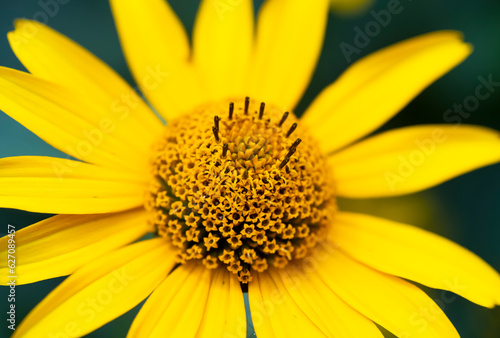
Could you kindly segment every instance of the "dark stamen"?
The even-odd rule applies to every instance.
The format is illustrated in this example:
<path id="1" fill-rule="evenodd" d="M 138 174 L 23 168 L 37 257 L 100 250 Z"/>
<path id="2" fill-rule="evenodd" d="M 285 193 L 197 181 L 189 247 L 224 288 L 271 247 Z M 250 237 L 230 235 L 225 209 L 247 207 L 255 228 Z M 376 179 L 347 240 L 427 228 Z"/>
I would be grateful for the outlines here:
<path id="1" fill-rule="evenodd" d="M 295 153 L 296 149 L 295 147 L 291 147 L 289 150 L 289 151 L 285 157 L 285 158 L 289 158 Z"/>
<path id="2" fill-rule="evenodd" d="M 265 103 L 263 101 L 260 106 L 259 117 L 259 119 L 262 119 L 264 112 L 265 107 Z"/>
<path id="3" fill-rule="evenodd" d="M 214 136 L 217 142 L 219 142 L 220 141 L 217 128 L 214 126 L 213 125 L 212 129 Z"/>
<path id="4" fill-rule="evenodd" d="M 245 105 L 244 114 L 247 115 L 248 113 L 249 106 L 249 102 L 250 98 L 248 97 L 246 97 L 245 100 Z"/>
<path id="5" fill-rule="evenodd" d="M 217 131 L 219 131 L 219 124 L 220 118 L 218 116 L 214 116 L 214 125 Z"/>
<path id="6" fill-rule="evenodd" d="M 228 150 L 228 143 L 224 143 L 223 148 L 222 157 L 225 158 Z"/>
<path id="7" fill-rule="evenodd" d="M 229 105 L 229 120 L 231 120 L 233 116 L 234 108 L 234 104 L 232 101 Z"/>
<path id="8" fill-rule="evenodd" d="M 282 119 L 281 120 L 278 125 L 280 128 L 286 120 L 289 114 L 289 112 L 285 112 L 283 115 Z"/>
<path id="9" fill-rule="evenodd" d="M 290 149 L 292 148 L 296 148 L 301 142 L 301 139 L 299 138 L 291 145 Z"/>
<path id="10" fill-rule="evenodd" d="M 280 163 L 279 168 L 280 169 L 281 169 L 288 163 L 290 159 L 289 157 L 285 157 L 285 159 Z"/>
<path id="11" fill-rule="evenodd" d="M 292 125 L 288 131 L 286 135 L 287 139 L 290 136 L 297 127 L 297 123 L 296 123 L 292 124 Z"/>

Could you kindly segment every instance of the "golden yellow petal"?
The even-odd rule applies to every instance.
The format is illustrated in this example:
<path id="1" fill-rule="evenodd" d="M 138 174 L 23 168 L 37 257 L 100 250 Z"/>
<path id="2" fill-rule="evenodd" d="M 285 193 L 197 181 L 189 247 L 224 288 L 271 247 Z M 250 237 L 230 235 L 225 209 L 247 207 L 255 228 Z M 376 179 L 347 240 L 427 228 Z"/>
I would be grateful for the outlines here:
<path id="1" fill-rule="evenodd" d="M 477 126 L 463 125 L 458 127 L 449 125 L 423 125 L 402 128 L 385 132 L 365 140 L 331 156 L 329 162 L 333 170 L 338 195 L 357 198 L 401 195 L 426 189 L 468 172 L 500 161 L 500 132 L 491 129 Z"/>
<path id="2" fill-rule="evenodd" d="M 329 237 L 332 242 L 355 259 L 380 271 L 414 281 L 429 287 L 451 291 L 480 305 L 490 307 L 500 304 L 500 275 L 490 266 L 477 256 L 464 248 L 444 238 L 415 227 L 371 216 L 344 212 L 339 212 L 335 218 L 335 225 L 331 230 Z"/>
<path id="3" fill-rule="evenodd" d="M 0 109 L 54 147 L 78 159 L 104 166 L 118 168 L 125 170 L 138 172 L 138 175 L 147 173 L 149 151 L 154 138 L 160 133 L 160 129 L 148 129 L 143 125 L 135 122 L 135 129 L 125 123 L 119 116 L 91 104 L 91 100 L 84 100 L 75 93 L 62 86 L 37 78 L 27 73 L 0 67 Z"/>
<path id="4" fill-rule="evenodd" d="M 85 264 L 94 261 L 104 254 L 123 246 L 137 239 L 154 229 L 147 222 L 147 214 L 142 208 L 134 210 L 115 214 L 97 215 L 58 215 L 34 224 L 16 232 L 16 260 L 15 275 L 17 275 L 16 284 L 20 285 L 57 277 L 68 275 Z M 0 275 L 2 279 L 1 284 L 5 286 L 9 279 L 9 270 L 6 260 L 0 263 Z M 6 236 L 0 239 L 0 254 L 6 257 L 9 237 Z"/>
<path id="5" fill-rule="evenodd" d="M 0 207 L 11 208 L 43 213 L 66 214 L 110 213 L 134 208 L 143 204 L 144 193 L 147 185 L 143 178 L 139 178 L 135 175 L 86 163 L 57 158 L 32 156 L 20 156 L 0 159 L 0 184 L 2 188 L 0 192 Z"/>
<path id="6" fill-rule="evenodd" d="M 319 248 L 315 257 L 314 266 L 310 273 L 318 274 L 328 287 L 349 305 L 359 312 L 399 337 L 423 337 L 427 338 L 436 337 L 459 337 L 454 327 L 436 303 L 417 287 L 399 278 L 373 270 L 368 267 L 353 260 L 333 247 L 325 245 Z"/>
<path id="7" fill-rule="evenodd" d="M 99 258 L 81 268 L 69 277 L 31 311 L 14 333 L 13 337 L 44 337 L 49 335 L 58 336 L 64 335 L 71 336 L 82 336 L 96 329 L 126 312 L 142 301 L 149 293 L 155 289 L 173 267 L 175 256 L 163 239 L 155 239 L 137 243 L 117 250 Z"/>
<path id="8" fill-rule="evenodd" d="M 285 334 L 281 328 L 275 329 L 272 324 L 272 319 L 271 317 L 275 312 L 276 301 L 264 298 L 263 294 L 261 290 L 261 285 L 260 281 L 261 277 L 259 272 L 248 286 L 248 297 L 251 315 L 255 333 L 260 336 L 273 338 L 276 337 L 283 337 Z M 274 325 L 280 324 L 278 323 Z"/>
<path id="9" fill-rule="evenodd" d="M 250 307 L 255 331 L 258 337 L 324 337 L 325 335 L 294 301 L 285 288 L 283 282 L 280 278 L 273 278 L 268 271 L 261 273 L 256 273 L 254 279 L 249 285 L 249 297 Z"/>
<path id="10" fill-rule="evenodd" d="M 128 337 L 194 337 L 198 329 L 204 313 L 205 305 L 210 292 L 211 282 L 213 271 L 206 268 L 201 264 L 196 262 L 184 264 L 180 266 L 171 274 L 167 278 L 155 291 L 148 299 L 135 319 L 128 333 Z"/>
<path id="11" fill-rule="evenodd" d="M 339 149 L 367 134 L 381 126 L 404 107 L 425 88 L 462 61 L 471 53 L 471 46 L 463 42 L 459 33 L 446 31 L 428 34 L 415 38 L 407 40 L 368 56 L 355 63 L 336 81 L 324 90 L 315 100 L 308 109 L 302 119 L 314 132 L 326 154 Z"/>
<path id="12" fill-rule="evenodd" d="M 256 44 L 253 59 L 253 64 L 250 76 L 250 95 L 258 100 L 267 101 L 282 107 L 286 110 L 292 110 L 301 98 L 311 78 L 321 51 L 327 21 L 329 1 L 325 0 L 306 1 L 300 0 L 268 0 L 263 5 L 258 15 Z"/>
<path id="13" fill-rule="evenodd" d="M 382 334 L 373 322 L 353 309 L 328 288 L 317 275 L 308 273 L 308 261 L 304 260 L 290 265 L 280 270 L 273 269 L 269 272 L 274 281 L 278 281 L 286 290 L 288 294 L 310 320 L 328 337 L 378 337 L 383 338 Z"/>
<path id="14" fill-rule="evenodd" d="M 231 1 L 227 2 L 216 0 L 202 0 L 195 23 L 193 36 L 193 62 L 199 71 L 210 100 L 218 100 L 230 97 L 243 97 L 248 95 L 248 87 L 249 65 L 253 48 L 254 21 L 253 4 L 251 0 Z"/>
<path id="15" fill-rule="evenodd" d="M 138 133 L 142 133 L 146 130 L 155 131 L 161 130 L 161 124 L 147 105 L 130 85 L 111 68 L 84 48 L 61 34 L 46 26 L 35 21 L 21 19 L 15 21 L 15 30 L 8 33 L 9 42 L 15 54 L 31 74 L 64 87 L 78 95 L 80 100 L 98 107 L 96 112 L 90 111 L 86 113 L 91 116 L 101 113 L 103 118 L 118 117 L 121 128 L 131 130 L 138 129 Z M 145 134 L 146 140 L 152 137 Z"/>
<path id="16" fill-rule="evenodd" d="M 241 337 L 243 338 L 247 336 L 246 317 L 243 294 L 237 277 L 229 272 L 224 266 L 213 271 L 208 298 L 206 303 L 203 317 L 195 337 Z"/>
<path id="17" fill-rule="evenodd" d="M 159 113 L 166 119 L 174 118 L 180 114 L 188 112 L 194 107 L 205 101 L 204 93 L 201 88 L 199 76 L 192 65 L 191 60 L 189 41 L 183 25 L 166 1 L 162 0 L 149 0 L 145 1 L 127 0 L 112 0 L 110 3 L 123 50 L 133 75 L 141 90 Z"/>

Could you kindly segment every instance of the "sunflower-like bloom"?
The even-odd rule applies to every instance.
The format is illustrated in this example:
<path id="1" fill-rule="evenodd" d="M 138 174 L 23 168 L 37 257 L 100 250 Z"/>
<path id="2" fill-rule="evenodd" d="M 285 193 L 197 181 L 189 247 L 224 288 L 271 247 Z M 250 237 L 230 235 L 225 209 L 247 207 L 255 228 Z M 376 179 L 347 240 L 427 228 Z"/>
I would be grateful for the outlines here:
<path id="1" fill-rule="evenodd" d="M 164 126 L 137 92 L 105 64 L 69 39 L 41 24 L 20 19 L 8 36 L 14 52 L 31 73 L 0 68 L 0 108 L 53 146 L 75 159 L 25 156 L 0 159 L 0 206 L 57 215 L 21 230 L 15 235 L 17 285 L 70 275 L 33 310 L 15 332 L 16 337 L 69 337 L 85 335 L 126 312 L 149 296 L 129 330 L 130 337 L 245 337 L 246 323 L 243 290 L 248 290 L 251 314 L 258 337 L 383 337 L 375 323 L 400 337 L 455 337 L 459 335 L 437 304 L 412 282 L 453 292 L 485 307 L 500 304 L 500 277 L 489 265 L 462 247 L 424 230 L 380 218 L 337 210 L 336 197 L 366 198 L 406 194 L 429 188 L 464 173 L 500 161 L 500 133 L 486 128 L 473 126 L 427 125 L 401 128 L 359 140 L 386 122 L 427 86 L 466 58 L 472 50 L 456 32 L 442 31 L 404 41 L 359 60 L 317 97 L 300 120 L 291 112 L 307 87 L 321 49 L 330 1 L 269 0 L 260 8 L 255 33 L 252 1 L 201 1 L 191 46 L 183 26 L 165 0 L 111 0 L 111 4 L 123 49 L 141 93 L 167 122 Z M 2 284 L 9 283 L 11 272 L 5 264 L 1 268 Z M 8 236 L 1 239 L 2 257 L 6 257 Z M 154 238 L 136 241 L 151 232 Z"/>

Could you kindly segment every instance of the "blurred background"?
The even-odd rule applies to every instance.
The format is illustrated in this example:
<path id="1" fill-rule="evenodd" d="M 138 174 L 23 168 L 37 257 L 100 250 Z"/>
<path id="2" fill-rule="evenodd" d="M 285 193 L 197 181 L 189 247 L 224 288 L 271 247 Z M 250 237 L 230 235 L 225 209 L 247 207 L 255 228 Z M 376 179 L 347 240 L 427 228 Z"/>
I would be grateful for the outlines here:
<path id="1" fill-rule="evenodd" d="M 500 82 L 500 2 L 496 0 L 465 1 L 445 0 L 437 2 L 433 0 L 400 0 L 400 13 L 391 16 L 390 23 L 379 29 L 361 48 L 355 44 L 356 34 L 376 22 L 377 13 L 388 8 L 389 1 L 376 0 L 371 7 L 354 16 L 336 12 L 331 13 L 323 51 L 313 80 L 296 112 L 299 116 L 321 89 L 333 81 L 354 61 L 381 48 L 413 36 L 441 29 L 452 29 L 462 31 L 466 40 L 474 45 L 474 53 L 462 64 L 427 89 L 401 112 L 380 130 L 416 124 L 446 123 L 445 112 L 473 95 L 481 77 Z M 427 191 L 402 197 L 371 200 L 340 200 L 340 207 L 347 210 L 360 211 L 416 225 L 442 235 L 472 250 L 500 271 L 500 165 L 495 165 L 465 175 Z M 81 44 L 109 64 L 133 84 L 120 48 L 108 3 L 104 0 L 65 0 L 55 16 L 47 16 L 49 25 Z M 458 297 L 454 302 L 445 304 L 444 310 L 463 337 L 500 337 L 500 306 L 492 310 L 482 308 Z M 20 155 L 42 155 L 64 157 L 62 153 L 53 148 L 0 111 L 0 157 Z M 11 1 L 2 0 L 0 4 L 0 66 L 25 70 L 8 45 L 6 33 L 13 29 L 14 18 L 41 18 L 40 13 L 47 13 L 42 4 L 48 1 L 21 0 Z M 64 279 L 59 278 L 17 288 L 17 324 L 47 294 Z M 487 99 L 480 102 L 462 122 L 486 126 L 500 130 L 500 87 Z M 0 233 L 5 236 L 8 224 L 16 225 L 16 230 L 49 216 L 0 208 Z M 139 306 L 93 333 L 89 337 L 124 337 Z M 171 5 L 191 32 L 199 1 L 170 0 Z M 6 287 L 0 289 L 0 312 L 5 314 L 8 308 Z M 347 56 L 341 46 L 355 46 L 357 51 Z M 443 297 L 441 292 L 425 289 L 434 300 Z M 7 337 L 11 333 L 3 323 L 0 330 L 0 337 Z M 255 1 L 256 9 L 263 1 Z"/>

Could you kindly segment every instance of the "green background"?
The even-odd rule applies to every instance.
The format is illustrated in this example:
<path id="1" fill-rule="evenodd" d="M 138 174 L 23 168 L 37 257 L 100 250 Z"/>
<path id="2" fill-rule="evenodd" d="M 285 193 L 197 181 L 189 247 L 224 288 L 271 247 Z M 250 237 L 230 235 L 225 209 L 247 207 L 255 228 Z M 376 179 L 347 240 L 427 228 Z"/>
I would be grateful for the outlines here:
<path id="1" fill-rule="evenodd" d="M 391 16 L 391 22 L 380 30 L 360 52 L 352 55 L 353 60 L 401 40 L 427 32 L 443 29 L 454 29 L 464 32 L 466 40 L 474 45 L 474 53 L 462 64 L 427 89 L 380 130 L 416 124 L 445 123 L 444 112 L 474 93 L 480 75 L 500 82 L 500 4 L 499 0 L 465 1 L 401 0 L 402 13 Z M 395 198 L 371 200 L 343 200 L 339 202 L 342 208 L 369 213 L 417 225 L 447 237 L 475 252 L 500 271 L 500 248 L 498 242 L 500 235 L 500 164 L 473 172 L 421 193 Z M 60 7 L 56 16 L 49 17 L 48 24 L 84 46 L 108 63 L 129 81 L 133 82 L 121 52 L 108 3 L 103 0 L 72 0 Z M 353 45 L 356 27 L 362 30 L 375 18 L 368 10 L 354 18 L 331 13 L 323 52 L 312 82 L 296 112 L 299 116 L 315 96 L 327 85 L 336 79 L 349 64 L 340 48 L 341 42 Z M 500 337 L 500 307 L 492 310 L 482 308 L 458 297 L 443 308 L 463 337 Z M 43 155 L 64 157 L 65 155 L 46 144 L 19 124 L 0 112 L 0 157 L 20 155 Z M 38 1 L 19 0 L 13 1 L 1 0 L 0 5 L 0 66 L 25 70 L 10 50 L 5 34 L 12 29 L 14 18 L 32 18 L 44 10 Z M 64 279 L 58 278 L 17 288 L 16 306 L 18 323 L 45 295 Z M 479 107 L 463 122 L 485 126 L 500 130 L 500 88 L 486 100 L 481 101 Z M 0 232 L 5 235 L 8 223 L 19 229 L 47 216 L 0 208 Z M 92 333 L 90 337 L 123 337 L 140 307 L 136 307 L 125 315 Z M 199 1 L 171 0 L 170 2 L 187 27 L 191 31 Z M 0 290 L 0 312 L 5 313 L 8 308 L 6 287 Z M 371 10 L 378 12 L 387 8 L 389 1 L 377 1 Z M 10 336 L 2 315 L 1 336 Z M 434 300 L 442 297 L 441 292 L 426 289 Z M 257 8 L 262 1 L 256 1 Z"/>

